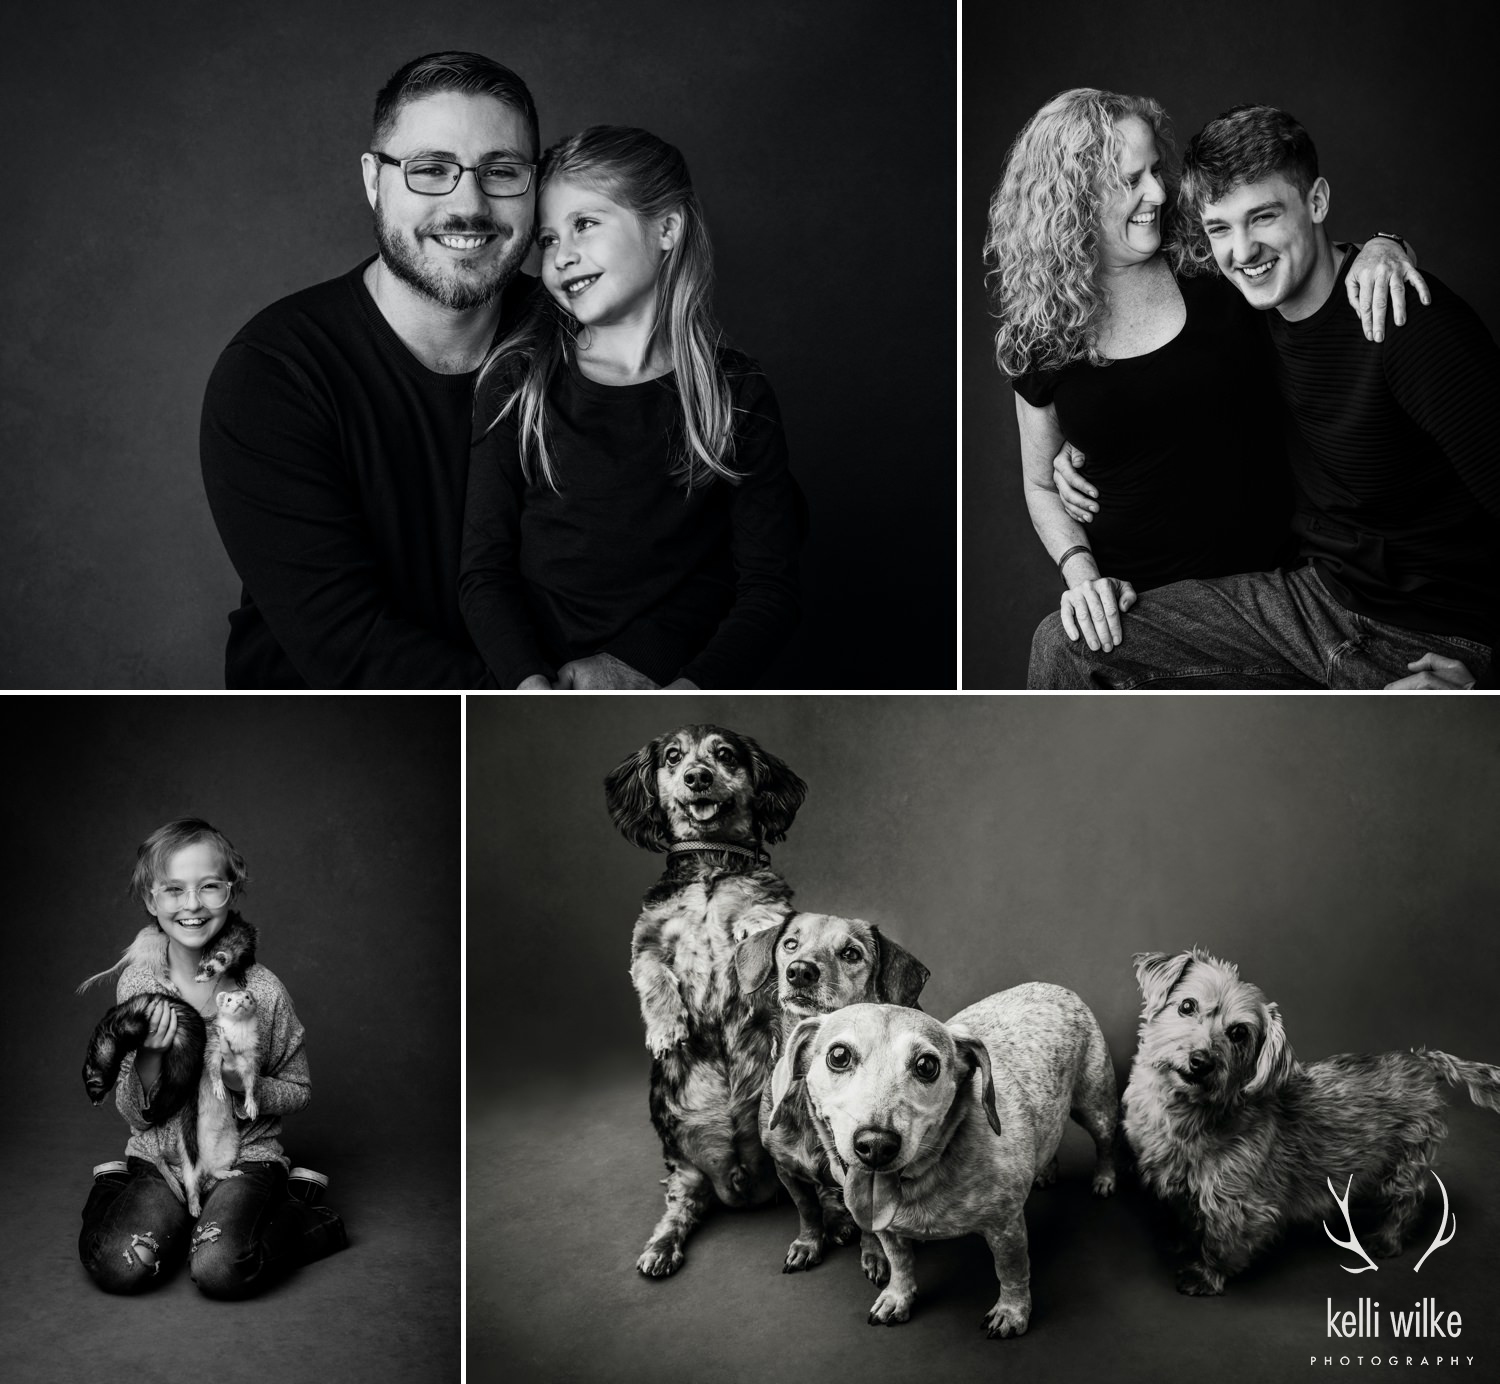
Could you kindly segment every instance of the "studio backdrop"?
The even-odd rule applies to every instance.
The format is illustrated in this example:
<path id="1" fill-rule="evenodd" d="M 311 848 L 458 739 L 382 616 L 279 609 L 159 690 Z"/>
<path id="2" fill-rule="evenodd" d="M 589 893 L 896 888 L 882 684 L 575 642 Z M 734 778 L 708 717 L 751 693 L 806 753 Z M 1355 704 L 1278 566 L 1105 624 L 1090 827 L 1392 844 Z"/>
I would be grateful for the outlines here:
<path id="1" fill-rule="evenodd" d="M 683 150 L 705 210 L 720 275 L 716 302 L 730 341 L 761 362 L 781 402 L 793 469 L 810 503 L 802 625 L 763 685 L 837 688 L 952 687 L 956 676 L 956 422 L 953 411 L 951 258 L 928 232 L 946 223 L 954 179 L 955 28 L 951 11 L 932 18 L 890 0 L 724 6 L 653 0 L 619 6 L 449 0 L 433 5 L 273 0 L 242 13 L 177 2 L 129 7 L 89 1 L 11 18 L 0 62 L 0 112 L 23 145 L 45 147 L 44 171 L 9 178 L 3 239 L 5 340 L 0 345 L 0 444 L 11 486 L 0 527 L 0 684 L 26 688 L 220 688 L 228 615 L 241 591 L 207 510 L 199 474 L 198 425 L 204 387 L 219 352 L 250 317 L 280 297 L 346 272 L 375 249 L 359 168 L 376 91 L 402 62 L 436 49 L 474 49 L 516 69 L 537 98 L 544 146 L 592 122 L 644 126 Z"/>
<path id="2" fill-rule="evenodd" d="M 1063 584 L 1032 528 L 1024 499 L 1013 390 L 994 365 L 992 308 L 983 256 L 989 202 L 1011 143 L 1029 118 L 1056 93 L 1081 85 L 1153 97 L 1173 122 L 1179 150 L 1206 122 L 1238 103 L 1264 103 L 1287 109 L 1309 129 L 1333 195 L 1328 227 L 1337 238 L 1363 240 L 1380 230 L 1395 231 L 1413 243 L 1420 267 L 1431 270 L 1472 306 L 1493 333 L 1500 325 L 1500 283 L 1487 229 L 1500 206 L 1494 180 L 1484 175 L 1492 126 L 1485 10 L 1465 0 L 1434 0 L 1415 13 L 1395 0 L 1315 5 L 1276 0 L 1258 6 L 1252 22 L 1235 9 L 1172 0 L 1145 13 L 1096 0 L 1063 0 L 1057 4 L 967 6 L 964 18 L 961 283 L 963 415 L 963 687 L 1024 687 L 1031 636 L 1038 622 L 1057 607 Z M 1223 381 L 1223 427 L 1236 427 L 1238 381 Z M 1204 437 L 1203 465 L 1213 467 L 1215 438 Z"/>

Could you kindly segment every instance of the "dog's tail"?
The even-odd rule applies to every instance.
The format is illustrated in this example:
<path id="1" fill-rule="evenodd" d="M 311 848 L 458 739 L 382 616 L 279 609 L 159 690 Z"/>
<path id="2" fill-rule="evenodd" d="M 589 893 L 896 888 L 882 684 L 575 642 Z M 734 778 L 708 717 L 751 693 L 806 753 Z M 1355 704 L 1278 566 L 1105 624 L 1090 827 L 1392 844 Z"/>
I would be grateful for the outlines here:
<path id="1" fill-rule="evenodd" d="M 1465 1089 L 1473 1103 L 1500 1113 L 1500 1067 L 1482 1063 L 1463 1060 L 1439 1051 L 1420 1048 L 1413 1050 L 1413 1055 L 1419 1059 L 1435 1074 L 1451 1085 Z"/>

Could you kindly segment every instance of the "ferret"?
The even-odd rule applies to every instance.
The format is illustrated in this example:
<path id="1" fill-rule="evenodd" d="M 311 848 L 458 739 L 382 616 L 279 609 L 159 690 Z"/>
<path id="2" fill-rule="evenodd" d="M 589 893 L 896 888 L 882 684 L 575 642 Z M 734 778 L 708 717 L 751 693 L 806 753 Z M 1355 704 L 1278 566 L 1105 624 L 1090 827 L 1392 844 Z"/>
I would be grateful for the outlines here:
<path id="1" fill-rule="evenodd" d="M 174 1116 L 196 1092 L 207 1033 L 203 1019 L 192 1006 L 177 996 L 154 991 L 135 995 L 112 1007 L 96 1026 L 86 1053 L 82 1078 L 91 1101 L 97 1106 L 114 1085 L 125 1055 L 138 1049 L 150 1030 L 147 1014 L 155 1000 L 165 1000 L 177 1014 L 177 1032 L 172 1047 L 163 1051 L 161 1078 L 152 1112 L 153 1122 L 161 1125 Z M 201 955 L 195 978 L 200 983 L 226 974 L 243 984 L 245 972 L 255 960 L 256 929 L 235 913 Z M 78 992 L 127 965 L 139 963 L 162 975 L 167 969 L 167 936 L 154 922 L 141 931 L 114 966 L 84 981 Z"/>
<path id="2" fill-rule="evenodd" d="M 194 1111 L 183 1110 L 179 1125 L 182 1181 L 189 1211 L 196 1217 L 201 1211 L 201 1198 L 213 1183 L 242 1173 L 233 1167 L 239 1148 L 238 1124 L 223 1078 L 223 1066 L 227 1064 L 243 1083 L 245 1114 L 253 1120 L 259 1112 L 253 1089 L 258 1075 L 258 1040 L 257 1003 L 252 993 L 244 989 L 216 993 L 217 1018 L 209 1025 L 203 1061 L 203 1077 L 208 1083 L 215 1100 L 199 1099 Z"/>
<path id="3" fill-rule="evenodd" d="M 226 1061 L 244 1085 L 246 1114 L 253 1119 L 259 1113 L 253 1090 L 258 1073 L 258 1028 L 254 996 L 246 989 L 217 993 L 217 1016 L 209 1023 L 182 998 L 162 992 L 143 992 L 117 1004 L 100 1020 L 90 1041 L 83 1070 L 85 1088 L 96 1107 L 115 1084 L 125 1055 L 139 1049 L 150 1028 L 147 1014 L 154 1000 L 165 1000 L 177 1015 L 177 1031 L 172 1046 L 162 1051 L 161 1075 L 151 1113 L 153 1123 L 163 1127 L 175 1120 L 181 1159 L 182 1181 L 191 1214 L 201 1211 L 201 1195 L 213 1182 L 232 1175 L 239 1144 L 236 1122 L 221 1073 Z M 254 961 L 257 937 L 254 927 L 235 914 L 202 953 L 194 979 L 201 982 L 227 975 L 243 984 L 245 972 Z M 84 982 L 79 991 L 123 966 L 138 962 L 162 974 L 166 969 L 166 935 L 153 923 L 142 930 L 116 965 Z M 215 1100 L 209 1101 L 200 1095 L 204 1077 Z M 174 1179 L 160 1158 L 157 1165 L 170 1184 Z"/>

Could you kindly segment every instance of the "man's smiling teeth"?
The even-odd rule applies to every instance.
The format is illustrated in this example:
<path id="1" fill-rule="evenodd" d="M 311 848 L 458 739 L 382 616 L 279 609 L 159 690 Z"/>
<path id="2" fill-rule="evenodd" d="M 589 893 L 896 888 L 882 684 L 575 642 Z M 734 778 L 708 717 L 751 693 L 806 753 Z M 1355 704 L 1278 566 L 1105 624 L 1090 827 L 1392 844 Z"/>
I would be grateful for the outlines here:
<path id="1" fill-rule="evenodd" d="M 476 249 L 486 243 L 489 237 L 485 236 L 447 236 L 439 235 L 434 237 L 441 244 L 450 249 L 463 250 Z"/>
<path id="2" fill-rule="evenodd" d="M 576 296 L 594 283 L 600 275 L 597 274 L 574 280 L 564 285 L 565 292 L 570 296 Z"/>
<path id="3" fill-rule="evenodd" d="M 1262 277 L 1272 268 L 1276 261 L 1272 260 L 1259 265 L 1241 266 L 1239 271 L 1252 280 Z"/>

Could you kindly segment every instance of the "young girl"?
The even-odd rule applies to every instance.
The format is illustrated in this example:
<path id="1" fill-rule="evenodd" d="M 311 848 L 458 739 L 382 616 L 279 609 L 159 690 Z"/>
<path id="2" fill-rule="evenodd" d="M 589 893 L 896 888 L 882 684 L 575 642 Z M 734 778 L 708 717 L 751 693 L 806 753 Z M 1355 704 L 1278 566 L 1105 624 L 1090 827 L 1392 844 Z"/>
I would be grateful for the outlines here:
<path id="1" fill-rule="evenodd" d="M 461 608 L 475 643 L 501 686 L 531 688 L 737 687 L 754 681 L 798 619 L 797 556 L 806 522 L 803 498 L 789 470 L 777 403 L 764 376 L 749 359 L 723 346 L 711 307 L 712 251 L 686 166 L 678 150 L 642 130 L 596 125 L 551 147 L 539 164 L 537 240 L 543 279 L 526 320 L 490 353 L 476 387 L 476 421 L 485 431 L 472 456 L 459 589 Z"/>
<path id="2" fill-rule="evenodd" d="M 328 1179 L 307 1169 L 289 1169 L 278 1138 L 282 1115 L 302 1109 L 311 1093 L 302 1026 L 279 979 L 258 962 L 245 970 L 244 986 L 257 1000 L 259 1073 L 255 1086 L 258 1114 L 246 1117 L 242 1081 L 226 1066 L 222 1076 L 235 1118 L 239 1147 L 235 1175 L 212 1186 L 195 1227 L 182 1193 L 180 1118 L 153 1125 L 149 1108 L 161 1075 L 162 1054 L 176 1039 L 176 1016 L 164 1000 L 153 1003 L 150 1032 L 137 1052 L 125 1058 L 116 1087 L 116 1103 L 131 1129 L 125 1161 L 99 1165 L 84 1212 L 79 1257 L 102 1289 L 127 1294 L 151 1288 L 188 1256 L 193 1281 L 206 1296 L 241 1299 L 260 1291 L 289 1270 L 346 1245 L 343 1223 L 329 1208 L 313 1205 Z M 237 916 L 230 906 L 248 881 L 244 860 L 224 835 L 201 819 L 183 818 L 159 827 L 139 848 L 130 890 L 157 924 L 140 934 L 122 959 L 116 1003 L 150 991 L 175 994 L 212 1020 L 216 990 L 237 988 L 224 977 L 200 983 L 194 979 L 201 951 Z M 198 1099 L 214 1100 L 205 1080 Z"/>

